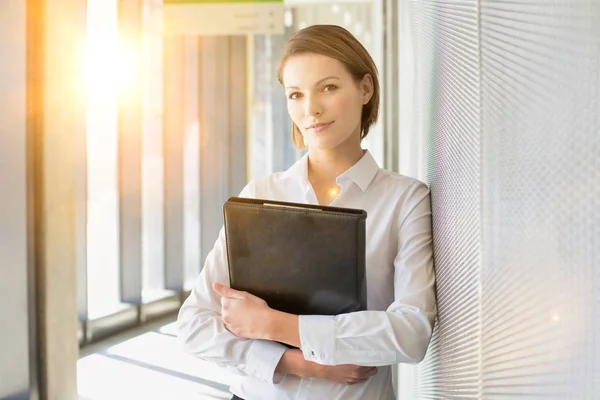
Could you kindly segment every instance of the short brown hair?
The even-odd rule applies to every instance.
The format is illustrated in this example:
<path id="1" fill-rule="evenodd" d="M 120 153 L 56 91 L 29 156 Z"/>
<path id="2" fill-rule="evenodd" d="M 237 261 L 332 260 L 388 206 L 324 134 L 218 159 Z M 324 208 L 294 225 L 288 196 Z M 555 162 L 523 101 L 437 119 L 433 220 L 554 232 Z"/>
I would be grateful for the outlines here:
<path id="1" fill-rule="evenodd" d="M 332 25 L 313 25 L 295 32 L 288 40 L 284 48 L 282 57 L 277 68 L 278 81 L 283 85 L 283 70 L 288 58 L 296 54 L 311 53 L 323 55 L 340 61 L 357 82 L 363 78 L 367 73 L 371 75 L 373 80 L 373 95 L 367 104 L 363 106 L 361 117 L 361 131 L 360 136 L 361 140 L 367 136 L 370 128 L 377 120 L 379 107 L 380 91 L 377 68 L 371 56 L 361 43 L 348 31 L 340 26 Z M 292 139 L 297 148 L 305 148 L 303 138 L 297 126 L 292 121 Z"/>

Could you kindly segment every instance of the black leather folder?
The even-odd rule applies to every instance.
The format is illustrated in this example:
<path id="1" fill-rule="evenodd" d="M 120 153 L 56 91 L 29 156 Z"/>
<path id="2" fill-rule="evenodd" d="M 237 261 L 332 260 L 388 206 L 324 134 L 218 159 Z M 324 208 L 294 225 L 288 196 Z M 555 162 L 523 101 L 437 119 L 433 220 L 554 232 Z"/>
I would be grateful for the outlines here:
<path id="1" fill-rule="evenodd" d="M 233 289 L 249 292 L 265 300 L 271 308 L 299 315 L 335 315 L 367 309 L 367 297 L 365 263 L 365 225 L 367 213 L 363 210 L 234 197 L 229 199 L 223 206 L 230 284 Z"/>

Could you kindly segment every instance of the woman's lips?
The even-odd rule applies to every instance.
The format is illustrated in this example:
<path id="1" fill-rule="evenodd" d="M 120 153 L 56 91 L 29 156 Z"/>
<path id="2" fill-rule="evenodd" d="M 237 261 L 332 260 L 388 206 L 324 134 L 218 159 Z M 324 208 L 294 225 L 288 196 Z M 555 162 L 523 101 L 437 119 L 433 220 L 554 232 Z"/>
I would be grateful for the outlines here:
<path id="1" fill-rule="evenodd" d="M 332 120 L 332 122 L 315 124 L 310 126 L 309 127 L 308 129 L 316 133 L 319 133 L 327 129 L 333 122 Z"/>

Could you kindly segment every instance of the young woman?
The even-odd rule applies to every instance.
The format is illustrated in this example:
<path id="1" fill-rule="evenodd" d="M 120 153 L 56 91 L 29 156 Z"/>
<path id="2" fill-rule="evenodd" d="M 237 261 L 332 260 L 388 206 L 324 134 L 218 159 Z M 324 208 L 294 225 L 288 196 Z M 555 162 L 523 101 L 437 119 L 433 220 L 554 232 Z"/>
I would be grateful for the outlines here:
<path id="1" fill-rule="evenodd" d="M 336 26 L 311 26 L 295 33 L 288 41 L 278 71 L 279 80 L 285 88 L 288 112 L 293 122 L 292 136 L 296 145 L 308 149 L 307 154 L 287 170 L 249 183 L 239 196 L 363 209 L 367 211 L 366 231 L 368 310 L 336 316 L 292 315 L 273 310 L 259 297 L 229 288 L 224 232 L 222 230 L 193 291 L 182 307 L 179 316 L 180 336 L 186 351 L 203 359 L 232 368 L 243 377 L 231 388 L 235 399 L 260 400 L 309 399 L 346 400 L 386 400 L 395 398 L 392 387 L 391 364 L 416 363 L 423 359 L 431 337 L 436 311 L 435 303 L 430 200 L 428 187 L 419 181 L 380 168 L 369 152 L 361 149 L 361 141 L 378 118 L 379 86 L 376 67 L 368 52 L 347 30 Z M 299 349 L 291 349 L 280 343 L 286 343 Z"/>

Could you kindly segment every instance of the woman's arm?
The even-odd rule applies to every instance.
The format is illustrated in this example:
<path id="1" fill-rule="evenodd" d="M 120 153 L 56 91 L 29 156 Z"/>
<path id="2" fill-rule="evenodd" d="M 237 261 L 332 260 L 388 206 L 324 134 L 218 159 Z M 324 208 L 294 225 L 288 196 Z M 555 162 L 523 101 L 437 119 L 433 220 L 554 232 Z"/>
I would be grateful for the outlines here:
<path id="1" fill-rule="evenodd" d="M 429 190 L 423 183 L 416 183 L 411 187 L 407 203 L 398 223 L 399 229 L 398 253 L 394 261 L 395 268 L 394 285 L 395 300 L 386 311 L 365 311 L 335 316 L 296 316 L 271 310 L 267 319 L 268 330 L 262 335 L 266 338 L 290 344 L 301 348 L 306 360 L 328 365 L 351 364 L 377 366 L 399 363 L 417 363 L 424 358 L 431 337 L 436 312 L 434 288 L 435 284 L 433 265 L 431 214 Z"/>
<path id="2" fill-rule="evenodd" d="M 361 382 L 376 374 L 379 370 L 375 367 L 368 367 L 352 365 L 326 366 L 305 360 L 301 350 L 290 349 L 285 352 L 278 365 L 276 371 L 277 374 L 291 374 L 305 378 L 312 378 L 323 379 L 349 385 Z"/>
<path id="3" fill-rule="evenodd" d="M 282 334 L 279 340 L 290 344 L 299 343 L 298 316 L 279 312 L 270 308 L 265 301 L 249 293 L 235 290 L 217 283 L 212 286 L 221 297 L 221 309 L 222 321 L 226 329 L 238 337 L 261 340 L 268 340 L 275 335 Z M 300 350 L 288 349 L 284 353 L 276 367 L 274 376 L 279 377 L 288 373 L 302 377 L 324 379 L 345 384 L 352 384 L 360 382 L 377 373 L 377 368 L 349 364 L 329 366 L 319 364 L 311 361 L 307 361 Z"/>
<path id="4" fill-rule="evenodd" d="M 229 285 L 229 278 L 227 266 L 224 231 L 222 228 L 212 251 L 208 255 L 203 269 L 193 290 L 180 309 L 178 317 L 179 331 L 179 338 L 185 351 L 205 360 L 236 369 L 238 371 L 272 383 L 276 381 L 275 370 L 283 354 L 287 348 L 281 344 L 265 340 L 252 340 L 236 337 L 225 328 L 221 314 L 221 299 L 212 287 L 212 283 L 220 283 L 224 285 Z M 242 192 L 240 196 L 249 198 L 252 193 L 250 184 Z"/>

